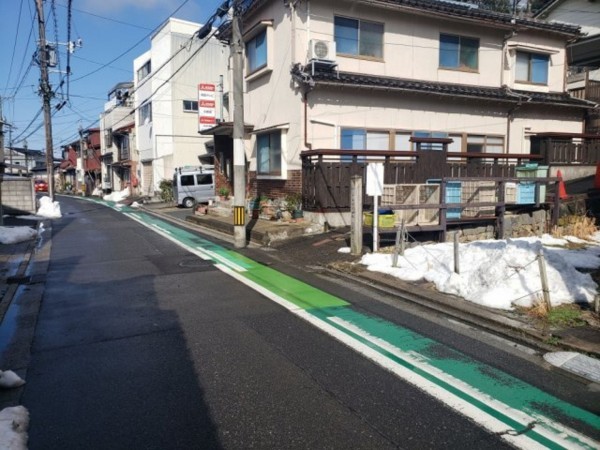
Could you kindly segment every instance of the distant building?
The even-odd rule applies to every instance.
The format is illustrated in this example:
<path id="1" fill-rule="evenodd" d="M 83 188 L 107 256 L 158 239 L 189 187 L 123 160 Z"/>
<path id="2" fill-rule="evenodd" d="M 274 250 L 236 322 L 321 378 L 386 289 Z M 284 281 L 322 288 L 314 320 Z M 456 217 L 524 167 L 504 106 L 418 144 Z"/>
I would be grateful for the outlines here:
<path id="1" fill-rule="evenodd" d="M 229 55 L 229 47 L 213 38 L 198 39 L 196 34 L 201 24 L 171 18 L 151 38 L 150 49 L 134 60 L 134 116 L 130 119 L 135 121 L 135 147 L 139 154 L 140 168 L 138 175 L 142 194 L 154 195 L 162 179 L 172 179 L 175 168 L 188 165 L 199 166 L 201 156 L 206 154 L 212 146 L 212 137 L 199 135 L 201 112 L 206 109 L 210 126 L 221 120 L 220 113 L 223 105 L 218 94 L 221 76 L 227 91 L 227 63 Z M 203 105 L 199 105 L 199 84 L 213 89 L 213 98 Z"/>
<path id="2" fill-rule="evenodd" d="M 108 100 L 105 104 L 104 111 L 101 115 L 99 133 L 102 180 L 101 185 L 103 191 L 108 192 L 115 190 L 119 191 L 136 183 L 136 160 L 133 154 L 132 145 L 135 141 L 134 125 L 133 92 L 134 82 L 121 82 L 114 86 L 108 93 Z"/>
<path id="3" fill-rule="evenodd" d="M 32 171 L 41 169 L 45 170 L 46 164 L 46 153 L 40 150 L 33 150 L 26 147 L 6 147 L 5 152 L 6 174 L 29 176 L 32 175 Z"/>

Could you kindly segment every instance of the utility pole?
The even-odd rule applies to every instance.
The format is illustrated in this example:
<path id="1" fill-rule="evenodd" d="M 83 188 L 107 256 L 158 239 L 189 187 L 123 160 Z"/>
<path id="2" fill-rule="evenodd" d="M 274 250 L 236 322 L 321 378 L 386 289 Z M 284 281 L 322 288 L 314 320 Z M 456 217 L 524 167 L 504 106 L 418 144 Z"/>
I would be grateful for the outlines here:
<path id="1" fill-rule="evenodd" d="M 2 99 L 0 96 L 0 226 L 4 226 L 3 217 L 3 209 L 2 188 L 2 184 L 4 176 L 5 170 L 5 158 L 4 135 L 4 121 L 2 103 Z"/>
<path id="2" fill-rule="evenodd" d="M 48 70 L 48 52 L 45 34 L 45 19 L 43 7 L 43 0 L 35 0 L 36 4 L 38 18 L 39 32 L 39 55 L 40 75 L 40 95 L 42 95 L 46 143 L 46 157 L 48 192 L 50 199 L 54 202 L 54 184 L 53 161 L 53 147 L 52 134 L 51 111 L 50 101 L 53 94 L 49 83 Z"/>
<path id="3" fill-rule="evenodd" d="M 245 193 L 246 179 L 246 170 L 244 144 L 244 120 L 243 87 L 243 48 L 241 26 L 241 0 L 233 0 L 233 14 L 231 52 L 233 71 L 233 91 L 234 107 L 233 142 L 234 164 L 234 244 L 235 248 L 242 248 L 246 246 Z"/>

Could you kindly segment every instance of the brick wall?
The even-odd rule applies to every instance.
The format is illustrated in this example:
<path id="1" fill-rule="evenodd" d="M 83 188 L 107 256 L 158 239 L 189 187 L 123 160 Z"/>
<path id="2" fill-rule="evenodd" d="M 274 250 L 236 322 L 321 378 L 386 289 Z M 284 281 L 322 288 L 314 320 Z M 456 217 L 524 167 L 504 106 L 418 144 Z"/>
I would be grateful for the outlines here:
<path id="1" fill-rule="evenodd" d="M 1 199 L 5 214 L 6 213 L 30 213 L 34 214 L 36 211 L 35 195 L 33 185 L 33 180 L 29 178 L 11 177 L 5 177 L 1 185 L 2 195 Z"/>
<path id="2" fill-rule="evenodd" d="M 260 196 L 265 196 L 273 199 L 280 198 L 284 198 L 287 193 L 302 193 L 302 170 L 297 170 L 295 171 L 288 171 L 288 180 L 272 180 L 258 179 L 256 172 L 248 172 L 248 196 L 251 198 L 256 198 Z"/>

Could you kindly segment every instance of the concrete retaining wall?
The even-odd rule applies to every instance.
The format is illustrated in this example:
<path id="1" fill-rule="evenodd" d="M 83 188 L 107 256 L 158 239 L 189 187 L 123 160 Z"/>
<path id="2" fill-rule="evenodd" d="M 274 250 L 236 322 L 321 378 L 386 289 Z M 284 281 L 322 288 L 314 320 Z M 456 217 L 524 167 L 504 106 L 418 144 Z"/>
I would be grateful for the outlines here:
<path id="1" fill-rule="evenodd" d="M 36 201 L 33 180 L 29 178 L 5 176 L 1 184 L 1 199 L 4 213 L 15 214 L 35 214 L 36 210 Z"/>

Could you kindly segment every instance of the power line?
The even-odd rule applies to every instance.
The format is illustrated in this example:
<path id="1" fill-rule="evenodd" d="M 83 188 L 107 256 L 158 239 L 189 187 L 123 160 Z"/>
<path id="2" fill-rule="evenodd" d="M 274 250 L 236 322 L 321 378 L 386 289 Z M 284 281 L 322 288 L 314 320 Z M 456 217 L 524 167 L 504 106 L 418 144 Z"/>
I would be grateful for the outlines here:
<path id="1" fill-rule="evenodd" d="M 6 81 L 6 86 L 3 92 L 7 93 L 6 92 L 12 71 L 17 43 L 19 35 L 21 19 L 22 8 L 23 4 L 23 0 L 21 0 L 20 3 L 18 16 L 17 23 L 17 27 L 16 31 L 15 36 L 9 69 Z"/>
<path id="2" fill-rule="evenodd" d="M 164 20 L 156 27 L 147 34 L 140 40 L 132 46 L 110 61 L 104 64 L 100 67 L 78 78 L 72 80 L 73 82 L 78 81 L 94 74 L 107 67 L 131 51 L 143 42 L 157 30 L 163 26 Z M 189 0 L 184 0 L 182 4 L 172 12 L 169 16 L 170 17 L 177 13 Z"/>
<path id="3" fill-rule="evenodd" d="M 71 8 L 72 10 L 77 12 L 95 17 L 108 21 L 128 26 L 141 29 L 147 30 L 151 30 L 150 28 L 131 23 L 126 22 L 108 17 L 96 14 L 91 12 L 76 8 Z M 68 6 L 63 5 L 59 4 L 60 7 L 67 8 Z M 69 0 L 69 4 L 72 2 Z"/>

